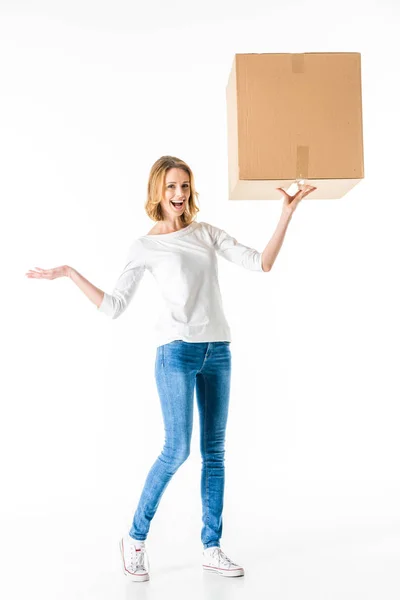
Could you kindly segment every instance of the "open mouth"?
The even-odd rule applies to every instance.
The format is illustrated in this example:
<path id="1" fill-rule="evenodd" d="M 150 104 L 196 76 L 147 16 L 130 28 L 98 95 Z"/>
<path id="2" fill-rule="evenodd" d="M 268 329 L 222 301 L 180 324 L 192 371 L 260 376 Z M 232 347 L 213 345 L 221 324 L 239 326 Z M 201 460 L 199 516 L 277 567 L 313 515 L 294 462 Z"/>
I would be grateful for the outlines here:
<path id="1" fill-rule="evenodd" d="M 184 202 L 172 202 L 171 200 L 171 204 L 175 207 L 174 208 L 178 210 L 183 207 Z"/>

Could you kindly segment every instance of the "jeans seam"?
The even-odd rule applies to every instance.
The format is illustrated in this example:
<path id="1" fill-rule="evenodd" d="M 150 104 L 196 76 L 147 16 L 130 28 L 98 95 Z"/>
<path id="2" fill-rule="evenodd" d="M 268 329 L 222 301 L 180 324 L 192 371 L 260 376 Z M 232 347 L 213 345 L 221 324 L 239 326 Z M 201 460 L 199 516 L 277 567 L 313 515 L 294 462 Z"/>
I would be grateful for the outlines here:
<path id="1" fill-rule="evenodd" d="M 208 471 L 207 448 L 206 436 L 207 424 L 207 395 L 206 391 L 207 383 L 206 376 L 204 379 L 204 403 L 205 407 L 204 416 L 203 439 L 205 460 L 205 468 L 206 490 L 206 516 L 205 521 L 206 527 L 209 527 L 209 484 Z"/>

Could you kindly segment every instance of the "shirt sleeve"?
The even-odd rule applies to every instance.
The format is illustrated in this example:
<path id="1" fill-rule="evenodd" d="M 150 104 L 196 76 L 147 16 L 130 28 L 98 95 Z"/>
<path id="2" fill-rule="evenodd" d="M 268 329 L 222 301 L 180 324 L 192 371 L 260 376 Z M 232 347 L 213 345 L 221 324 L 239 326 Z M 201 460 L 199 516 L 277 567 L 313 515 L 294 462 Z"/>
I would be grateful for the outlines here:
<path id="1" fill-rule="evenodd" d="M 247 269 L 255 271 L 263 271 L 262 264 L 262 253 L 253 248 L 247 246 L 238 242 L 235 238 L 230 235 L 224 230 L 206 223 L 212 236 L 215 249 L 218 254 L 227 260 Z"/>
<path id="2" fill-rule="evenodd" d="M 126 264 L 115 284 L 111 294 L 105 293 L 102 302 L 97 310 L 104 313 L 114 319 L 121 315 L 130 303 L 135 294 L 142 279 L 146 268 L 142 246 L 138 240 L 135 240 L 128 252 L 126 260 Z"/>

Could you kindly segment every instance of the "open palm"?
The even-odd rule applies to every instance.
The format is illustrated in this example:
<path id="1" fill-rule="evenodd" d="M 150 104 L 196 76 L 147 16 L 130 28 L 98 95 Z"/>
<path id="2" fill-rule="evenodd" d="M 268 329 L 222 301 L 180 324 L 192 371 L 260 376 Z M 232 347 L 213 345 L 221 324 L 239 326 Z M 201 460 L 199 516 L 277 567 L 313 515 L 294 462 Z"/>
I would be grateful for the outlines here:
<path id="1" fill-rule="evenodd" d="M 289 195 L 283 188 L 275 188 L 282 193 L 284 197 L 284 201 L 282 210 L 288 213 L 292 213 L 297 207 L 300 201 L 305 197 L 312 192 L 317 189 L 315 186 L 305 185 L 293 196 Z"/>
<path id="2" fill-rule="evenodd" d="M 53 280 L 60 277 L 67 276 L 68 272 L 68 266 L 64 265 L 64 266 L 57 267 L 50 269 L 44 269 L 37 267 L 34 268 L 38 271 L 30 270 L 25 274 L 28 278 L 47 279 Z"/>

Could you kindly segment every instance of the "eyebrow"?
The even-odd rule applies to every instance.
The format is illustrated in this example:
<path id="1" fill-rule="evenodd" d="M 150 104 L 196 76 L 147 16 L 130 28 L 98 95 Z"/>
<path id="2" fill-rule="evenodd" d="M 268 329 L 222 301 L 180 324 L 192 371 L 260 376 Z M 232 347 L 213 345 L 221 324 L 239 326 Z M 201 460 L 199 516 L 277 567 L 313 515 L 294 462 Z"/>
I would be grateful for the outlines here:
<path id="1" fill-rule="evenodd" d="M 177 183 L 174 181 L 171 181 L 167 182 L 167 184 L 172 183 Z M 190 181 L 188 180 L 186 180 L 182 183 L 190 183 Z"/>

